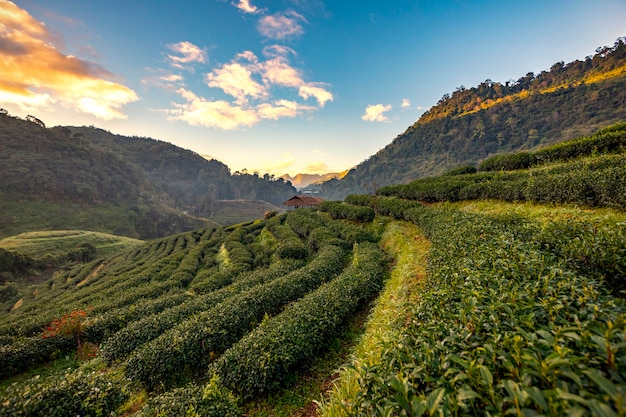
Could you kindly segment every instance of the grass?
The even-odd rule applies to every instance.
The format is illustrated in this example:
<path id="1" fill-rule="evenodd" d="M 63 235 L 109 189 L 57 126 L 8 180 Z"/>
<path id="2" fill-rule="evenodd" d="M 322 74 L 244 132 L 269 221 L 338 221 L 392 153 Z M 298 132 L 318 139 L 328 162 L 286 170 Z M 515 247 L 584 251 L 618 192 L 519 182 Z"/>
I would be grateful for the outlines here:
<path id="1" fill-rule="evenodd" d="M 46 231 L 28 232 L 5 238 L 0 240 L 0 247 L 8 250 L 12 250 L 29 256 L 35 258 L 40 258 L 48 254 L 57 257 L 62 255 L 84 243 L 89 243 L 94 245 L 97 249 L 97 257 L 108 257 L 134 248 L 144 242 L 131 238 L 103 233 L 78 230 L 54 230 L 52 231 Z"/>
<path id="2" fill-rule="evenodd" d="M 263 218 L 264 214 L 271 211 L 285 211 L 280 208 L 264 201 L 260 200 L 255 200 L 251 201 L 245 200 L 217 200 L 210 219 L 220 225 L 225 226 L 241 223 Z"/>
<path id="3" fill-rule="evenodd" d="M 544 225 L 551 222 L 566 220 L 575 220 L 579 222 L 591 223 L 600 226 L 614 226 L 620 223 L 626 222 L 626 212 L 611 209 L 599 208 L 589 209 L 571 205 L 542 205 L 530 203 L 510 203 L 492 200 L 484 200 L 480 201 L 469 201 L 450 204 L 462 209 L 463 211 L 495 215 L 512 214 L 519 215 L 530 219 Z"/>
<path id="4" fill-rule="evenodd" d="M 322 416 L 350 416 L 351 407 L 360 388 L 356 369 L 361 365 L 371 366 L 377 363 L 384 352 L 383 345 L 399 340 L 399 332 L 409 318 L 410 307 L 419 296 L 419 291 L 426 273 L 426 259 L 430 245 L 415 225 L 407 222 L 394 221 L 387 224 L 381 243 L 384 249 L 396 260 L 389 279 L 366 325 L 366 330 L 353 352 L 351 364 L 340 371 L 340 380 L 334 383 L 328 399 L 323 397 L 319 403 Z"/>

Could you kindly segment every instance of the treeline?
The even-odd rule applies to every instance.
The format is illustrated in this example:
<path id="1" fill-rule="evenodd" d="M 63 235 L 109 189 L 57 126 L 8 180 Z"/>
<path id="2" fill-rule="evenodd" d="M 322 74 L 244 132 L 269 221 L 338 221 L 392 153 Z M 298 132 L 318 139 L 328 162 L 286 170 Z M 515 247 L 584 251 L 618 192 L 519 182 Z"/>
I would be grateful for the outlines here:
<path id="1" fill-rule="evenodd" d="M 262 200 L 278 206 L 297 191 L 291 184 L 268 175 L 231 173 L 227 166 L 217 160 L 208 160 L 195 153 L 158 140 L 146 138 L 120 136 L 94 127 L 59 127 L 47 128 L 41 124 L 0 113 L 0 196 L 8 205 L 0 223 L 0 233 L 10 234 L 14 231 L 36 230 L 29 225 L 29 221 L 37 222 L 37 229 L 49 229 L 73 227 L 143 238 L 153 238 L 204 227 L 210 224 L 197 217 L 210 218 L 214 213 L 217 200 L 226 199 Z M 48 207 L 56 211 L 49 218 L 34 207 Z M 21 202 L 27 202 L 35 213 L 29 214 L 19 209 Z M 80 216 L 75 211 L 80 211 L 84 214 Z"/>
<path id="2" fill-rule="evenodd" d="M 613 47 L 601 48 L 593 57 L 567 64 L 559 63 L 536 77 L 530 74 L 507 86 L 488 81 L 475 88 L 459 90 L 450 96 L 444 96 L 441 101 L 383 149 L 360 164 L 341 180 L 332 180 L 312 187 L 328 200 L 340 200 L 349 194 L 373 193 L 381 186 L 405 183 L 420 178 L 439 175 L 456 167 L 467 165 L 476 166 L 490 155 L 528 150 L 591 134 L 600 128 L 626 120 L 626 72 L 618 69 L 626 65 L 626 44 L 620 38 Z"/>

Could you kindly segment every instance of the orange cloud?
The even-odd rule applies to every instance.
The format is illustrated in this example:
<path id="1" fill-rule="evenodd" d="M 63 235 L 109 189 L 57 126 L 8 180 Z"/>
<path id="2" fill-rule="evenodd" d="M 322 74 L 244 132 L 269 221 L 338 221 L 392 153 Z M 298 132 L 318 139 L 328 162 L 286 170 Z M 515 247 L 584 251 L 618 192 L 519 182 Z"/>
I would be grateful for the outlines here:
<path id="1" fill-rule="evenodd" d="M 0 52 L 2 56 L 0 63 L 0 97 L 3 102 L 13 104 L 29 111 L 48 107 L 55 103 L 59 103 L 71 109 L 90 114 L 105 120 L 126 117 L 119 109 L 126 104 L 138 100 L 136 93 L 127 87 L 109 80 L 113 78 L 112 74 L 95 64 L 70 55 L 65 55 L 56 48 L 53 38 L 43 23 L 36 20 L 27 12 L 10 1 L 0 0 Z"/>

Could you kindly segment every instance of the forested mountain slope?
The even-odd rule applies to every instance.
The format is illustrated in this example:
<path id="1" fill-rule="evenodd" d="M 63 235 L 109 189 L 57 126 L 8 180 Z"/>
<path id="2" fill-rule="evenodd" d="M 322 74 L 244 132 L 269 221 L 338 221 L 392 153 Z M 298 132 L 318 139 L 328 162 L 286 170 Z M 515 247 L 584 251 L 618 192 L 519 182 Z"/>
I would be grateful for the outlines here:
<path id="1" fill-rule="evenodd" d="M 350 193 L 372 192 L 380 186 L 407 182 L 422 177 L 438 175 L 450 169 L 464 165 L 476 165 L 492 154 L 531 149 L 590 134 L 598 129 L 614 123 L 626 120 L 626 43 L 622 37 L 611 47 L 599 48 L 594 56 L 568 63 L 559 62 L 537 75 L 529 73 L 516 81 L 503 84 L 488 80 L 473 88 L 460 87 L 453 94 L 447 94 L 415 123 L 386 147 L 360 164 L 341 180 L 332 180 L 314 188 L 327 198 L 341 199 Z"/>
<path id="2" fill-rule="evenodd" d="M 2 204 L 0 208 L 0 237 L 34 230 L 68 228 L 101 231 L 134 237 L 147 238 L 166 235 L 209 225 L 214 203 L 221 199 L 263 200 L 276 205 L 293 195 L 295 188 L 281 179 L 251 175 L 232 175 L 226 165 L 214 160 L 209 161 L 195 153 L 158 140 L 117 135 L 92 127 L 60 127 L 46 128 L 43 122 L 30 116 L 25 120 L 4 113 L 0 115 L 0 193 Z"/>

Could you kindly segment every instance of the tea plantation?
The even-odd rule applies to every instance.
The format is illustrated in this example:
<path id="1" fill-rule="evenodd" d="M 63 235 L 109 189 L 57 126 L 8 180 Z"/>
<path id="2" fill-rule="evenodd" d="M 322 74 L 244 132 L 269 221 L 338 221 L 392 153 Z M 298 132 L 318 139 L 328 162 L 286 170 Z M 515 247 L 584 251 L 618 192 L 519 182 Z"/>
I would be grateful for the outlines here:
<path id="1" fill-rule="evenodd" d="M 291 388 L 319 359 L 343 343 L 351 343 L 350 323 L 359 313 L 370 312 L 363 333 L 333 381 L 308 396 L 316 402 L 318 416 L 521 415 L 617 416 L 626 414 L 626 199 L 626 125 L 618 125 L 581 139 L 525 155 L 498 156 L 479 167 L 381 189 L 376 196 L 351 195 L 343 202 L 324 202 L 318 210 L 302 209 L 227 228 L 211 228 L 147 242 L 129 251 L 57 273 L 52 279 L 31 289 L 18 308 L 0 313 L 0 416 L 224 416 L 261 415 L 255 405 Z M 300 415 L 298 410 L 284 411 L 277 403 L 263 415 Z"/>

